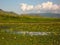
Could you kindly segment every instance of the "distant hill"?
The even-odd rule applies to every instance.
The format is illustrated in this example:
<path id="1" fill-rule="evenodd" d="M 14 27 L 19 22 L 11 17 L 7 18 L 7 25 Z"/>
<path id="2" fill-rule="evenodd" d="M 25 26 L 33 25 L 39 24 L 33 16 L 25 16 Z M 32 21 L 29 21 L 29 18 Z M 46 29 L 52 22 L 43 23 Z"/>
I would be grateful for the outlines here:
<path id="1" fill-rule="evenodd" d="M 56 18 L 60 18 L 60 14 L 54 13 L 30 13 L 29 15 L 37 16 L 46 17 Z"/>
<path id="2" fill-rule="evenodd" d="M 19 18 L 18 14 L 17 14 L 13 12 L 3 11 L 5 10 L 0 9 L 0 23 L 3 22 L 15 22 L 13 21 L 17 20 L 18 16 Z"/>
<path id="3" fill-rule="evenodd" d="M 15 13 L 10 11 L 9 13 L 9 11 L 5 11 L 1 9 L 0 10 L 0 15 L 4 15 L 2 14 L 7 15 L 14 16 L 19 15 Z"/>
<path id="4" fill-rule="evenodd" d="M 60 18 L 60 14 L 54 13 L 31 13 L 27 14 L 19 14 L 22 15 L 28 15 L 35 16 L 46 17 L 56 18 Z M 0 11 L 0 16 L 2 14 L 6 14 L 7 16 L 7 14 L 11 16 L 14 16 L 19 15 L 15 13 L 10 11 L 10 12 L 2 10 L 1 8 Z"/>
<path id="5" fill-rule="evenodd" d="M 0 9 L 0 23 L 3 22 L 55 22 L 60 21 L 60 18 L 52 18 L 57 16 L 60 17 L 60 15 L 58 14 L 51 14 L 47 13 L 49 14 L 44 13 L 36 14 L 21 14 L 19 15 L 13 12 L 3 11 L 5 10 Z"/>
<path id="6" fill-rule="evenodd" d="M 60 18 L 60 14 L 52 13 L 40 13 L 40 16 L 44 16 L 47 17 L 45 16 L 49 17 L 53 17 Z"/>

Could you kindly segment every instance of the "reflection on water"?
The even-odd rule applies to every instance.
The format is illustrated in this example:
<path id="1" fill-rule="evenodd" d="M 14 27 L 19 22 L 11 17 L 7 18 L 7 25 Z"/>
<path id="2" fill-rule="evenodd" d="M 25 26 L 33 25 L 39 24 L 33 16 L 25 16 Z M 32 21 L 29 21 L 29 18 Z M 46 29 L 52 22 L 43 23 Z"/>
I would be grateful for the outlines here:
<path id="1" fill-rule="evenodd" d="M 23 31 L 15 31 L 5 30 L 1 30 L 3 31 L 10 34 L 20 34 L 29 35 L 33 36 L 34 35 L 48 35 L 52 33 L 50 32 L 35 32 Z"/>
<path id="2" fill-rule="evenodd" d="M 17 31 L 5 30 L 1 30 L 1 32 L 5 32 L 11 34 L 18 34 L 29 35 L 33 36 L 34 35 L 49 35 L 53 34 L 56 35 L 60 35 L 60 33 L 58 32 L 34 32 L 30 31 L 32 32 L 28 31 Z"/>

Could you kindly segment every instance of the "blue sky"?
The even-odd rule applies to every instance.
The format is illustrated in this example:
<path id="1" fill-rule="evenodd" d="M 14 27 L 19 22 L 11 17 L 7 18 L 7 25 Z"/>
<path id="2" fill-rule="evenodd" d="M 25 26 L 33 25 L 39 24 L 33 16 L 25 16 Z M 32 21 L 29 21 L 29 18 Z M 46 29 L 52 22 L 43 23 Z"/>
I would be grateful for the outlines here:
<path id="1" fill-rule="evenodd" d="M 0 0 L 0 9 L 2 9 L 6 11 L 12 11 L 18 13 L 22 13 L 20 6 L 21 3 L 27 4 L 29 7 L 29 5 L 33 5 L 33 6 L 47 2 L 48 2 L 48 1 L 58 5 L 60 5 L 60 0 Z M 28 11 L 31 12 L 33 11 Z"/>

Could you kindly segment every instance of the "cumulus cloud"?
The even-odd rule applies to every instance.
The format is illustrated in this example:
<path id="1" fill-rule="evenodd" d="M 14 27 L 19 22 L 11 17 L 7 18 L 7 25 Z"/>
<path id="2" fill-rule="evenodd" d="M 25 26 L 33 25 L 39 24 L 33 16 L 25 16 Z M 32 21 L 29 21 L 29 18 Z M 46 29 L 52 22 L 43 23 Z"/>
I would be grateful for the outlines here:
<path id="1" fill-rule="evenodd" d="M 42 8 L 45 9 L 51 9 L 53 5 L 52 2 L 48 2 L 46 3 L 42 3 Z"/>
<path id="2" fill-rule="evenodd" d="M 39 5 L 37 5 L 33 8 L 35 8 L 35 10 L 40 10 L 41 9 L 41 5 L 37 4 Z"/>
<path id="3" fill-rule="evenodd" d="M 48 2 L 46 3 L 42 3 L 42 8 L 48 10 L 58 10 L 59 9 L 59 5 L 55 4 L 52 3 L 52 2 Z"/>
<path id="4" fill-rule="evenodd" d="M 33 5 L 28 5 L 24 3 L 20 4 L 20 6 L 21 10 L 26 11 L 33 10 Z"/>
<path id="5" fill-rule="evenodd" d="M 34 11 L 39 12 L 44 11 L 42 12 L 46 11 L 44 12 L 48 11 L 51 12 L 55 12 L 55 13 L 60 11 L 59 7 L 60 9 L 60 6 L 56 4 L 55 4 L 52 2 L 48 2 L 50 1 L 46 2 L 43 2 L 45 3 L 34 5 L 36 6 L 27 4 L 24 3 L 20 4 L 20 7 L 22 11 Z"/>

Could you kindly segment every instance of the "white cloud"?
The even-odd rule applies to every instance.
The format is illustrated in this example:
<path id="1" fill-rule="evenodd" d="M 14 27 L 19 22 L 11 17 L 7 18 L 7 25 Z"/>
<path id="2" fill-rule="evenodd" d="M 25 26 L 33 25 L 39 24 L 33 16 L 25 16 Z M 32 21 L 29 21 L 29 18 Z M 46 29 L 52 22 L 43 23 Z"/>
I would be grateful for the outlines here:
<path id="1" fill-rule="evenodd" d="M 47 3 L 42 3 L 42 8 L 48 10 L 58 10 L 59 9 L 59 5 L 55 4 L 54 4 L 51 2 L 45 2 Z"/>
<path id="2" fill-rule="evenodd" d="M 52 7 L 52 10 L 59 10 L 59 5 L 54 4 Z"/>
<path id="3" fill-rule="evenodd" d="M 46 9 L 50 10 L 51 9 L 53 5 L 52 2 L 45 2 L 47 3 L 42 3 L 42 8 L 48 10 Z"/>
<path id="4" fill-rule="evenodd" d="M 33 10 L 33 5 L 28 5 L 24 3 L 23 3 L 19 5 L 21 6 L 20 7 L 22 11 L 26 11 Z"/>
<path id="5" fill-rule="evenodd" d="M 43 2 L 45 3 L 34 5 L 36 6 L 32 5 L 29 5 L 24 3 L 20 4 L 20 7 L 22 11 L 33 11 L 40 12 L 42 11 L 45 12 L 43 11 L 47 12 L 45 11 L 54 12 L 59 12 L 60 14 L 59 10 L 60 11 L 59 7 L 60 9 L 60 6 L 56 4 L 55 4 L 52 2 L 48 2 L 50 1 L 46 2 Z"/>
<path id="6" fill-rule="evenodd" d="M 36 10 L 40 10 L 41 9 L 41 5 L 37 5 L 33 8 Z"/>

